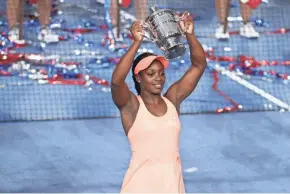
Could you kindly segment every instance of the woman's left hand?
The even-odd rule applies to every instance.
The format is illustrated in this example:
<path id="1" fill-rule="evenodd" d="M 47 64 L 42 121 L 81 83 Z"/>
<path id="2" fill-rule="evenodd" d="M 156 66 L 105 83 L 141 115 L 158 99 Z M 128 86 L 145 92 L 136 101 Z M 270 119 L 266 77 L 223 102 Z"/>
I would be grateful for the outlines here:
<path id="1" fill-rule="evenodd" d="M 188 12 L 186 11 L 185 11 L 180 18 L 179 25 L 182 31 L 186 34 L 193 34 L 194 32 L 194 22 L 192 18 Z"/>

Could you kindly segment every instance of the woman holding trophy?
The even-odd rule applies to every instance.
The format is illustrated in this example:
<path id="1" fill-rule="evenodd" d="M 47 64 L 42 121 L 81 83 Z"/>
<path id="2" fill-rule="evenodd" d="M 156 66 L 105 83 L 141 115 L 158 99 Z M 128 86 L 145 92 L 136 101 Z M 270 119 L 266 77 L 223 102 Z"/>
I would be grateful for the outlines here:
<path id="1" fill-rule="evenodd" d="M 147 24 L 142 21 L 135 21 L 132 25 L 130 29 L 134 39 L 132 44 L 116 66 L 112 75 L 111 85 L 113 101 L 120 111 L 123 127 L 131 146 L 132 155 L 129 167 L 125 175 L 121 189 L 121 193 L 133 192 L 138 193 L 162 193 L 166 192 L 177 193 L 185 193 L 182 171 L 182 167 L 179 152 L 179 136 L 181 128 L 181 124 L 179 119 L 180 105 L 194 90 L 198 83 L 205 69 L 207 64 L 204 50 L 194 34 L 194 22 L 186 11 L 182 17 L 175 21 L 182 34 L 186 38 L 190 52 L 191 66 L 180 79 L 170 86 L 163 96 L 162 89 L 166 80 L 165 69 L 168 65 L 169 61 L 165 57 L 156 55 L 152 53 L 144 53 L 135 58 L 135 56 L 141 44 L 144 37 L 146 27 L 150 21 L 146 19 Z M 171 39 L 174 35 L 174 29 L 168 30 L 168 36 L 160 37 L 156 37 L 166 30 L 164 26 L 156 25 L 164 29 L 155 29 L 155 33 L 151 32 L 159 41 L 155 41 L 156 44 L 165 48 L 167 53 L 178 51 L 183 52 L 178 49 L 183 49 L 181 44 L 173 44 Z M 125 80 L 131 68 L 132 63 L 132 71 L 137 95 L 130 91 Z M 162 14 L 168 14 L 169 12 L 160 10 L 159 13 L 154 15 L 155 23 L 163 18 Z M 175 26 L 167 22 L 161 22 L 169 26 Z M 173 58 L 171 54 L 167 54 L 168 58 Z M 173 21 L 171 18 L 167 21 Z"/>

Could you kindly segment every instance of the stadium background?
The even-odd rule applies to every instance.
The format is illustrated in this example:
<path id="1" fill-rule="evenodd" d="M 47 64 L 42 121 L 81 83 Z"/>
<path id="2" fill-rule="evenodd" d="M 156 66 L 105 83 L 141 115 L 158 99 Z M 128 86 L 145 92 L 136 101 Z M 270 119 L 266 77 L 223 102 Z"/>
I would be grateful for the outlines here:
<path id="1" fill-rule="evenodd" d="M 128 164 L 130 155 L 129 146 L 121 125 L 118 112 L 111 99 L 111 94 L 108 86 L 90 82 L 84 78 L 89 76 L 109 81 L 116 61 L 124 52 L 131 40 L 128 38 L 112 47 L 105 38 L 107 33 L 105 17 L 106 11 L 103 4 L 92 0 L 66 0 L 56 3 L 55 9 L 59 12 L 52 15 L 52 28 L 64 39 L 57 44 L 43 44 L 36 39 L 39 26 L 37 20 L 31 20 L 31 14 L 35 13 L 35 6 L 25 4 L 24 38 L 30 42 L 26 47 L 9 49 L 9 55 L 5 59 L 7 48 L 5 36 L 8 30 L 6 16 L 6 1 L 1 1 L 0 31 L 1 35 L 1 70 L 11 72 L 11 76 L 0 76 L 0 134 L 1 157 L 0 171 L 4 176 L 0 176 L 0 192 L 118 192 L 123 176 Z M 195 0 L 186 2 L 169 0 L 148 0 L 149 4 L 182 12 L 186 10 L 194 14 L 196 34 L 208 53 L 220 60 L 208 60 L 208 67 L 195 92 L 181 106 L 183 128 L 180 141 L 187 192 L 289 192 L 290 172 L 289 138 L 290 134 L 289 113 L 286 113 L 290 103 L 290 94 L 289 79 L 285 79 L 290 72 L 290 44 L 289 34 L 290 22 L 287 11 L 290 7 L 290 2 L 286 0 L 271 0 L 254 11 L 252 19 L 256 29 L 263 34 L 256 40 L 248 40 L 235 34 L 239 26 L 239 21 L 230 22 L 230 31 L 234 34 L 229 41 L 218 41 L 213 37 L 217 22 L 214 1 L 210 0 L 199 1 Z M 189 65 L 188 54 L 181 59 L 172 61 L 167 73 L 167 84 L 165 89 L 173 82 L 178 79 Z M 43 79 L 30 79 L 39 75 L 32 70 L 45 70 L 51 77 L 57 72 L 63 74 L 66 80 L 75 80 L 77 84 L 86 81 L 86 85 L 64 84 L 43 84 Z M 258 61 L 273 63 L 251 68 L 248 75 L 238 66 L 243 63 L 240 56 L 253 57 Z M 122 31 L 125 35 L 135 13 L 134 6 L 122 10 L 121 15 L 125 18 Z M 232 1 L 230 16 L 235 20 L 240 14 L 238 1 Z M 144 43 L 139 52 L 150 50 L 162 54 L 152 43 Z M 225 68 L 236 65 L 236 69 L 227 74 L 225 69 L 222 73 L 216 72 L 218 65 Z M 79 34 L 71 29 L 90 28 L 93 32 Z M 216 112 L 227 107 L 232 107 L 233 112 L 226 114 L 217 114 Z M 72 62 L 77 63 L 77 68 L 67 65 L 71 69 L 60 66 Z M 48 60 L 43 62 L 36 61 L 32 54 Z M 134 91 L 133 82 L 128 75 L 129 86 Z M 17 59 L 21 53 L 26 56 L 25 60 Z M 77 77 L 78 73 L 85 76 Z M 240 81 L 230 79 L 234 77 Z M 234 109 L 239 105 L 239 110 Z"/>

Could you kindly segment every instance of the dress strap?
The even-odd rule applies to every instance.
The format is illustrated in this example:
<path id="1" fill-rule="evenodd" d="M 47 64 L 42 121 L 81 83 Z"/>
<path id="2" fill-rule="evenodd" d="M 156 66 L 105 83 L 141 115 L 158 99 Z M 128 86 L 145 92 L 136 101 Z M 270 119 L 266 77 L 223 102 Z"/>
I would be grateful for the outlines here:
<path id="1" fill-rule="evenodd" d="M 137 98 L 140 104 L 144 104 L 144 103 L 140 95 L 137 95 Z"/>

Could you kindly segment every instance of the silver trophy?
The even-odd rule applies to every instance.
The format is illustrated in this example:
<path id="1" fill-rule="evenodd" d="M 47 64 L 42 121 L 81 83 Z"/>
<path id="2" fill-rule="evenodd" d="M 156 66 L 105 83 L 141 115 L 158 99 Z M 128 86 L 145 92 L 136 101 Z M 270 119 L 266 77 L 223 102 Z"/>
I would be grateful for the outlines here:
<path id="1" fill-rule="evenodd" d="M 180 28 L 178 23 L 180 18 L 177 14 L 172 11 L 168 9 L 159 9 L 154 6 L 150 8 L 150 15 L 146 19 L 143 25 L 144 29 L 144 38 L 155 43 L 160 49 L 164 51 L 164 54 L 167 59 L 174 59 L 179 57 L 185 54 L 186 50 L 186 45 L 182 41 L 182 37 L 184 34 Z"/>

